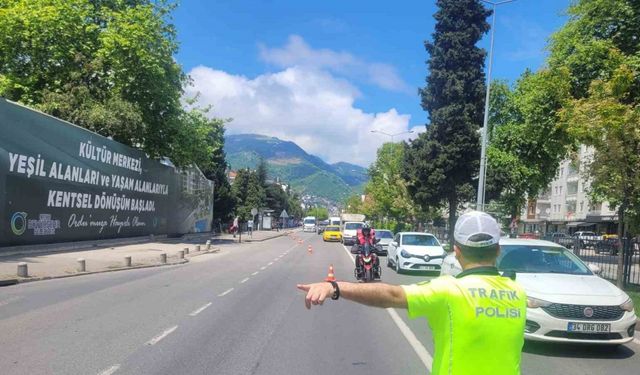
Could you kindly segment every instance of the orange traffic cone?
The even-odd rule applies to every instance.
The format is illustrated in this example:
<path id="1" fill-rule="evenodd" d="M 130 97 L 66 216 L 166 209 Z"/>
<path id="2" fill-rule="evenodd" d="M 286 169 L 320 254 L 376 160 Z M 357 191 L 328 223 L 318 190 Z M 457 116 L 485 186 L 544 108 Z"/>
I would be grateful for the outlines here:
<path id="1" fill-rule="evenodd" d="M 303 240 L 299 240 L 298 242 L 299 244 L 303 244 L 304 241 Z"/>
<path id="2" fill-rule="evenodd" d="M 328 274 L 326 278 L 325 277 L 325 281 L 336 281 L 336 278 L 335 278 L 333 265 L 331 264 L 329 267 Z"/>
<path id="3" fill-rule="evenodd" d="M 313 253 L 313 249 L 311 245 L 309 245 L 308 247 L 308 251 L 311 255 Z"/>

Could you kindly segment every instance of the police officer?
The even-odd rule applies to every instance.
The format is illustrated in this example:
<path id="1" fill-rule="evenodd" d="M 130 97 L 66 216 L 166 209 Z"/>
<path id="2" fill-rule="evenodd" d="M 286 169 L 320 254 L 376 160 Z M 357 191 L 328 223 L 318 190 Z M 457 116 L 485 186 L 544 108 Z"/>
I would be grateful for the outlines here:
<path id="1" fill-rule="evenodd" d="M 499 245 L 500 229 L 495 219 L 483 212 L 471 212 L 461 216 L 457 221 L 454 232 L 454 252 L 464 271 L 456 277 L 444 276 L 425 282 L 412 285 L 362 284 L 343 282 L 326 282 L 297 286 L 306 293 L 305 304 L 308 309 L 313 305 L 322 305 L 327 298 L 336 299 L 343 298 L 370 306 L 386 308 L 406 308 L 410 318 L 426 317 L 433 333 L 435 351 L 432 374 L 472 375 L 513 375 L 520 374 L 521 349 L 524 343 L 524 332 L 526 313 L 526 297 L 522 288 L 511 279 L 500 275 L 496 267 L 496 259 L 500 251 Z"/>

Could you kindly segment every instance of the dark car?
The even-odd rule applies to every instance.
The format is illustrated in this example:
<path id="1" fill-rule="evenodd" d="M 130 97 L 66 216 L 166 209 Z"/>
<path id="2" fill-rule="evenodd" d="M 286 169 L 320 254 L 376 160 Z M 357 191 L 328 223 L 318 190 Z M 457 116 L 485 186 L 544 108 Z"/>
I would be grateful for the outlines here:
<path id="1" fill-rule="evenodd" d="M 318 224 L 316 228 L 317 232 L 317 234 L 321 234 L 323 233 L 325 229 L 330 223 L 328 220 L 326 220 L 318 222 Z"/>

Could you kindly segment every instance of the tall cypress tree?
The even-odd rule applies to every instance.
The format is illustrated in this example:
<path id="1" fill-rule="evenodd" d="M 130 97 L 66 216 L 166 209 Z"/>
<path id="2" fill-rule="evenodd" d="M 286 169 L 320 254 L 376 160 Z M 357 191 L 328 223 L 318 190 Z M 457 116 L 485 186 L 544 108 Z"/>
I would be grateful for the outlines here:
<path id="1" fill-rule="evenodd" d="M 479 130 L 482 121 L 485 89 L 484 61 L 486 53 L 475 45 L 489 29 L 486 19 L 492 12 L 483 7 L 479 0 L 437 0 L 438 9 L 434 16 L 436 23 L 433 41 L 425 41 L 425 47 L 430 56 L 427 62 L 429 70 L 425 87 L 419 90 L 422 108 L 429 113 L 430 123 L 427 127 L 427 131 L 411 142 L 405 155 L 405 177 L 408 181 L 408 188 L 415 201 L 424 208 L 447 205 L 449 214 L 449 237 L 451 241 L 456 218 L 456 212 L 460 205 L 472 199 L 474 195 L 474 177 L 478 175 L 480 153 Z"/>

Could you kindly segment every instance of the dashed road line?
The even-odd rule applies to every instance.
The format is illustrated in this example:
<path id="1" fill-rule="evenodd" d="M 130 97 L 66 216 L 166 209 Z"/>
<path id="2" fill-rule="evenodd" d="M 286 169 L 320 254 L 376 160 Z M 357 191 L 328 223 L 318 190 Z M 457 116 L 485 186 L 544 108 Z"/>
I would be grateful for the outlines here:
<path id="1" fill-rule="evenodd" d="M 264 270 L 268 267 L 266 266 L 264 266 L 260 268 L 260 270 Z"/>
<path id="2" fill-rule="evenodd" d="M 260 271 L 256 271 L 252 273 L 251 276 L 254 276 L 258 274 L 259 272 Z"/>
<path id="3" fill-rule="evenodd" d="M 154 345 L 156 344 L 173 332 L 179 327 L 176 325 L 166 330 L 162 333 L 160 335 L 156 336 L 147 342 L 146 345 Z"/>
<path id="4" fill-rule="evenodd" d="M 211 305 L 212 305 L 212 302 L 210 302 L 189 314 L 191 316 L 195 316 L 202 312 L 203 311 Z"/>
<path id="5" fill-rule="evenodd" d="M 639 345 L 640 345 L 640 340 L 636 338 L 634 338 L 633 341 L 635 343 Z"/>
<path id="6" fill-rule="evenodd" d="M 242 284 L 248 281 L 250 278 L 249 279 L 248 277 L 240 281 L 240 284 Z"/>
<path id="7" fill-rule="evenodd" d="M 222 293 L 218 295 L 218 297 L 222 297 L 228 294 L 234 290 L 234 288 L 231 288 Z"/>
<path id="8" fill-rule="evenodd" d="M 274 262 L 269 262 L 267 266 L 273 265 Z"/>
<path id="9" fill-rule="evenodd" d="M 120 365 L 114 365 L 109 368 L 104 370 L 97 375 L 111 375 L 117 371 L 120 367 Z"/>
<path id="10" fill-rule="evenodd" d="M 407 325 L 400 317 L 394 308 L 387 308 L 386 310 L 389 314 L 394 322 L 398 327 L 405 338 L 414 350 L 429 372 L 431 372 L 432 368 L 433 359 L 431 355 L 418 339 L 417 339 L 415 335 Z M 343 248 L 348 255 L 349 259 L 355 264 L 355 260 L 347 247 L 343 245 Z"/>

